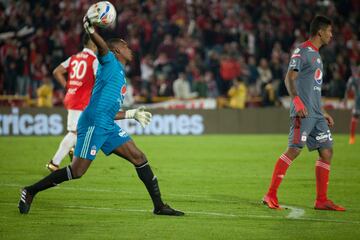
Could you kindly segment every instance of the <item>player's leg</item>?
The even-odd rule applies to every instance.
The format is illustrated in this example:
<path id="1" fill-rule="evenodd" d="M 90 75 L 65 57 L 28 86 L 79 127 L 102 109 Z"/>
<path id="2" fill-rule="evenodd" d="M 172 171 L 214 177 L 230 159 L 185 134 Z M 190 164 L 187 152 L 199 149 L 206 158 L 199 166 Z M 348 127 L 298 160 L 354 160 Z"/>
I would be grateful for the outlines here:
<path id="1" fill-rule="evenodd" d="M 350 133 L 349 144 L 355 144 L 356 127 L 357 127 L 360 111 L 355 109 L 352 116 L 350 124 Z"/>
<path id="2" fill-rule="evenodd" d="M 127 160 L 133 164 L 139 177 L 146 187 L 151 198 L 154 206 L 154 213 L 160 215 L 169 215 L 180 216 L 185 214 L 179 211 L 178 211 L 163 203 L 159 186 L 156 176 L 154 175 L 145 155 L 135 144 L 131 139 L 127 133 L 117 126 L 116 129 L 110 137 L 105 142 L 102 147 L 103 152 L 107 155 L 113 153 Z"/>
<path id="3" fill-rule="evenodd" d="M 290 128 L 288 148 L 285 152 L 281 154 L 276 163 L 274 168 L 270 185 L 267 193 L 263 199 L 263 203 L 267 205 L 269 208 L 276 209 L 280 207 L 278 202 L 277 193 L 279 187 L 283 179 L 286 174 L 287 170 L 292 163 L 295 158 L 301 153 L 301 150 L 305 144 L 307 139 L 307 134 L 314 124 L 307 118 L 302 119 L 300 118 L 292 118 L 290 124 Z"/>
<path id="4" fill-rule="evenodd" d="M 330 167 L 333 154 L 333 147 L 332 149 L 333 141 L 332 136 L 325 119 L 319 120 L 314 129 L 309 136 L 309 140 L 307 144 L 310 151 L 314 150 L 318 150 L 319 154 L 319 158 L 316 162 L 315 170 L 316 180 L 316 192 L 317 194 L 315 204 L 315 209 L 322 210 L 331 210 L 342 211 L 346 210 L 343 207 L 335 205 L 332 201 L 328 199 L 327 195 L 329 179 L 330 171 Z"/>
<path id="5" fill-rule="evenodd" d="M 125 143 L 114 150 L 113 153 L 127 160 L 132 163 L 135 167 L 138 176 L 145 185 L 152 200 L 154 207 L 154 214 L 161 215 L 169 215 L 180 216 L 185 214 L 180 211 L 173 209 L 162 201 L 160 190 L 158 183 L 157 178 L 154 174 L 147 160 L 145 155 L 137 148 L 133 140 L 130 140 Z"/>
<path id="6" fill-rule="evenodd" d="M 78 143 L 75 150 L 75 155 L 74 159 L 71 164 L 68 166 L 53 172 L 44 178 L 32 185 L 24 187 L 21 193 L 21 196 L 18 207 L 20 211 L 20 213 L 25 214 L 29 212 L 32 201 L 36 194 L 42 191 L 55 186 L 65 181 L 80 178 L 86 171 L 89 167 L 93 159 L 95 159 L 96 153 L 92 151 L 93 146 L 101 145 L 101 136 L 99 142 L 94 135 L 97 136 L 94 132 L 95 126 L 91 126 L 85 128 L 79 129 L 78 136 L 79 136 Z"/>
<path id="7" fill-rule="evenodd" d="M 49 188 L 56 186 L 61 183 L 68 180 L 77 179 L 81 177 L 86 171 L 89 167 L 92 161 L 86 159 L 78 158 L 74 157 L 74 160 L 71 165 L 68 166 L 53 172 L 44 178 L 32 185 L 24 187 L 22 190 L 18 208 L 19 208 L 20 213 L 25 214 L 29 212 L 32 201 L 36 194 Z"/>
<path id="8" fill-rule="evenodd" d="M 63 139 L 60 144 L 55 154 L 52 159 L 46 166 L 50 171 L 54 171 L 58 170 L 61 163 L 64 158 L 71 150 L 74 146 L 77 140 L 77 132 L 76 134 L 77 123 L 80 115 L 82 111 L 74 110 L 68 110 L 67 127 L 68 132 Z"/>

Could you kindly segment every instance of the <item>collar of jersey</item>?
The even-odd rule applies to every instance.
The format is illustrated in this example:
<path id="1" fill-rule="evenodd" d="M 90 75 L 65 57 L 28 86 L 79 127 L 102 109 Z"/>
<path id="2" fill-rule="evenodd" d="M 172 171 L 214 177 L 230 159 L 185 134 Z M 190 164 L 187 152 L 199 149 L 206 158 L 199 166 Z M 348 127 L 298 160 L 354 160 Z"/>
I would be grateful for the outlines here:
<path id="1" fill-rule="evenodd" d="M 87 52 L 91 55 L 92 55 L 96 57 L 95 53 L 90 49 L 88 48 L 84 48 L 83 51 L 86 52 Z"/>
<path id="2" fill-rule="evenodd" d="M 310 40 L 306 40 L 308 41 L 304 42 L 303 47 L 310 47 L 314 50 L 318 52 L 320 50 L 318 48 L 314 46 L 312 42 Z"/>

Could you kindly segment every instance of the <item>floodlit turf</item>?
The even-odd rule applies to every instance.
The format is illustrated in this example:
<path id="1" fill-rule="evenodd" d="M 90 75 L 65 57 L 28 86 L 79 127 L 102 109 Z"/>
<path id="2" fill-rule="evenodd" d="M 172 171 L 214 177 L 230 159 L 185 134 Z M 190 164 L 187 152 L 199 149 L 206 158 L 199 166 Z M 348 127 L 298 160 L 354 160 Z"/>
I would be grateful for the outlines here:
<path id="1" fill-rule="evenodd" d="M 54 153 L 61 137 L 0 137 L 0 239 L 190 239 L 360 239 L 360 135 L 356 145 L 347 145 L 348 136 L 338 135 L 334 136 L 336 143 L 329 188 L 330 198 L 347 208 L 347 212 L 314 211 L 313 206 L 315 191 L 314 165 L 317 158 L 316 152 L 309 153 L 306 149 L 291 167 L 279 191 L 280 204 L 290 206 L 288 210 L 271 210 L 260 204 L 260 200 L 267 189 L 275 161 L 285 148 L 287 140 L 287 135 L 212 135 L 196 137 L 150 136 L 134 138 L 140 148 L 146 153 L 155 173 L 158 177 L 163 197 L 170 205 L 186 212 L 186 217 L 173 217 L 155 216 L 151 213 L 152 205 L 145 188 L 138 178 L 134 169 L 129 163 L 115 156 L 105 157 L 101 152 L 85 176 L 80 180 L 67 182 L 39 194 L 35 199 L 28 215 L 20 215 L 17 208 L 20 187 L 34 182 L 48 174 L 44 166 Z M 70 161 L 65 158 L 63 166 Z"/>

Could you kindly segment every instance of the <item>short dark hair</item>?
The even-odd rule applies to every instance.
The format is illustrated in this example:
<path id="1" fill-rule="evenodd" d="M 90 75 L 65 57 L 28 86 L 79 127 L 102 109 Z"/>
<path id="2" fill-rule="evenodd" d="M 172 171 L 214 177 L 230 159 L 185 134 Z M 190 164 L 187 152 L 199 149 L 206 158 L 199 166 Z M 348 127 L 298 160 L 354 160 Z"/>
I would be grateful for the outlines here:
<path id="1" fill-rule="evenodd" d="M 330 25 L 332 25 L 332 23 L 330 19 L 324 16 L 318 15 L 312 21 L 310 25 L 310 35 L 313 36 L 317 35 L 317 34 L 319 30 L 327 28 Z"/>
<path id="2" fill-rule="evenodd" d="M 112 38 L 108 40 L 106 41 L 108 42 L 106 42 L 110 50 L 111 50 L 115 49 L 117 44 L 119 44 L 123 46 L 127 46 L 128 45 L 125 40 L 124 40 L 120 38 Z"/>

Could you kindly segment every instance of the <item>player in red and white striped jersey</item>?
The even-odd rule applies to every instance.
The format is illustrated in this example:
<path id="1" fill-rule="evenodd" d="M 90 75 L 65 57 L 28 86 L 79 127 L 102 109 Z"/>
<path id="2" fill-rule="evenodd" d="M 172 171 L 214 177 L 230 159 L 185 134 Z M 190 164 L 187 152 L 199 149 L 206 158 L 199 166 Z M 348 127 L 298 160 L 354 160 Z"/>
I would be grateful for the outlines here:
<path id="1" fill-rule="evenodd" d="M 95 80 L 96 73 L 98 68 L 98 61 L 95 53 L 97 50 L 96 46 L 87 35 L 89 34 L 85 34 L 83 39 L 84 49 L 80 52 L 70 57 L 54 69 L 53 74 L 55 78 L 67 91 L 64 101 L 64 107 L 68 110 L 67 127 L 68 132 L 61 142 L 58 149 L 52 159 L 46 166 L 51 171 L 55 171 L 59 169 L 59 166 L 64 157 L 69 153 L 74 146 L 77 139 L 76 130 L 79 117 L 82 112 L 88 104 L 90 99 Z M 65 78 L 65 74 L 67 74 L 67 79 Z"/>

